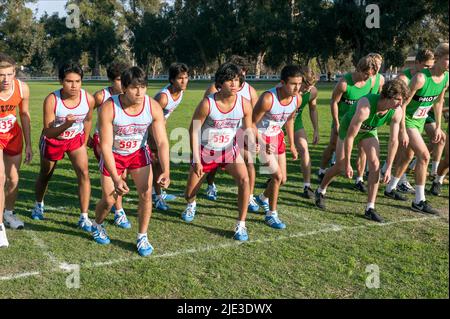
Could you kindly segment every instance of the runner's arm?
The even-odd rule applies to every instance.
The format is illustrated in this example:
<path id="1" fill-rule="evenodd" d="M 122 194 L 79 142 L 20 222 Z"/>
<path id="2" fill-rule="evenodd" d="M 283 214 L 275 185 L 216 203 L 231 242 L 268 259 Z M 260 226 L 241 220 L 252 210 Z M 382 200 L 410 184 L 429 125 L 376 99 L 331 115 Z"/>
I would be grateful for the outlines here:
<path id="1" fill-rule="evenodd" d="M 317 144 L 319 141 L 319 133 L 318 118 L 317 103 L 317 99 L 318 93 L 317 88 L 313 87 L 311 91 L 311 94 L 310 99 L 308 103 L 309 105 L 310 117 L 314 132 L 313 135 L 314 135 L 313 140 L 313 144 Z"/>
<path id="2" fill-rule="evenodd" d="M 32 158 L 31 132 L 31 120 L 29 112 L 29 94 L 30 96 L 29 88 L 27 84 L 21 81 L 22 89 L 22 101 L 19 106 L 19 110 L 22 129 L 26 147 L 25 153 L 26 151 L 25 163 L 30 163 Z"/>
<path id="3" fill-rule="evenodd" d="M 65 123 L 57 127 L 52 127 L 55 120 L 55 114 L 54 110 L 56 101 L 56 98 L 54 94 L 49 94 L 44 101 L 43 112 L 44 110 L 43 119 L 43 129 L 42 134 L 48 138 L 56 138 L 67 129 L 72 126 L 75 121 L 74 117 L 69 115 L 66 119 Z"/>
<path id="4" fill-rule="evenodd" d="M 150 98 L 152 109 L 153 122 L 150 128 L 156 144 L 158 152 L 159 162 L 161 166 L 162 175 L 166 175 L 167 178 L 169 178 L 170 170 L 169 145 L 166 128 L 166 124 L 162 109 L 162 108 L 156 100 Z M 165 188 L 169 185 L 164 185 Z M 155 178 L 159 178 L 157 175 Z"/>
<path id="5" fill-rule="evenodd" d="M 195 164 L 201 164 L 200 149 L 200 142 L 199 138 L 201 133 L 201 128 L 209 114 L 209 103 L 207 98 L 203 98 L 203 99 L 197 107 L 193 115 L 190 126 L 189 130 L 190 136 L 190 140 L 192 155 L 192 162 Z"/>
<path id="6" fill-rule="evenodd" d="M 339 111 L 338 104 L 341 99 L 343 94 L 346 92 L 347 88 L 347 84 L 345 80 L 341 79 L 336 86 L 333 91 L 330 104 L 331 110 L 332 120 L 333 120 L 336 131 L 338 132 L 339 128 Z"/>
<path id="7" fill-rule="evenodd" d="M 212 83 L 205 92 L 204 94 L 204 98 L 206 98 L 210 95 L 218 92 L 217 87 L 216 89 L 215 83 Z"/>
<path id="8" fill-rule="evenodd" d="M 448 88 L 448 82 L 446 86 L 444 89 L 440 94 L 436 102 L 433 106 L 434 114 L 435 112 L 436 129 L 441 129 L 441 118 L 443 111 L 443 107 L 445 99 L 445 94 Z"/>
<path id="9" fill-rule="evenodd" d="M 390 133 L 388 147 L 386 163 L 386 171 L 391 171 L 394 160 L 398 149 L 399 141 L 398 139 L 401 122 L 403 118 L 403 111 L 401 108 L 397 108 L 391 121 L 390 128 Z"/>
<path id="10" fill-rule="evenodd" d="M 117 173 L 115 161 L 112 150 L 113 144 L 113 132 L 114 106 L 112 100 L 109 99 L 101 105 L 98 109 L 98 120 L 100 143 L 100 148 L 105 168 L 109 173 L 112 179 L 116 183 L 123 178 Z"/>
<path id="11" fill-rule="evenodd" d="M 89 106 L 89 110 L 83 122 L 84 126 L 84 132 L 85 136 L 84 145 L 86 146 L 88 142 L 90 133 L 92 127 L 92 123 L 93 111 L 96 103 L 94 97 L 88 93 L 87 92 L 87 97 Z"/>

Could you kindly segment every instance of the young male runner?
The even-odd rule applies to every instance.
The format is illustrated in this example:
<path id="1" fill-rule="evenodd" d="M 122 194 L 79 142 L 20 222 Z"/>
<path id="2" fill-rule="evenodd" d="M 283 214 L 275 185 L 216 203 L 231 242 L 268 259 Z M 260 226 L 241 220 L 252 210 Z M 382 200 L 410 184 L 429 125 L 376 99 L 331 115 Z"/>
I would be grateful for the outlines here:
<path id="1" fill-rule="evenodd" d="M 375 204 L 378 188 L 380 176 L 379 153 L 379 144 L 377 132 L 377 128 L 385 124 L 390 124 L 390 135 L 388 147 L 387 168 L 384 178 L 384 184 L 390 180 L 392 165 L 398 146 L 398 135 L 403 113 L 401 106 L 403 101 L 408 98 L 409 90 L 406 84 L 401 80 L 396 79 L 388 82 L 383 86 L 381 94 L 369 94 L 359 100 L 357 104 L 353 105 L 344 116 L 341 121 L 337 146 L 337 160 L 335 165 L 327 171 L 316 193 L 316 206 L 322 209 L 326 208 L 325 199 L 326 189 L 335 177 L 344 171 L 348 178 L 352 178 L 353 174 L 353 170 L 351 164 L 351 152 L 354 144 L 359 145 L 367 155 L 369 167 L 368 190 L 368 195 L 367 206 L 365 212 L 365 217 L 371 220 L 379 222 L 383 222 L 383 218 L 375 212 Z"/>
<path id="2" fill-rule="evenodd" d="M 240 67 L 241 85 L 237 95 L 239 95 L 250 101 L 253 109 L 258 99 L 257 92 L 245 79 L 248 69 L 243 60 L 236 57 L 231 59 L 228 61 Z M 256 212 L 259 210 L 259 206 L 256 202 L 253 194 L 254 190 L 256 175 L 254 164 L 254 162 L 248 160 L 250 157 L 246 146 L 241 150 L 243 153 L 243 157 L 246 163 L 249 176 L 250 190 L 249 206 L 248 209 L 251 212 Z M 217 188 L 214 182 L 217 171 L 216 169 L 208 174 L 206 179 L 208 184 L 206 191 L 206 197 L 211 200 L 217 200 Z M 207 97 L 212 94 L 218 92 L 214 82 L 207 90 L 204 96 Z"/>
<path id="3" fill-rule="evenodd" d="M 94 94 L 95 103 L 96 103 L 94 108 L 98 110 L 99 107 L 113 95 L 117 95 L 122 93 L 121 78 L 121 73 L 129 67 L 124 63 L 112 63 L 107 70 L 107 76 L 111 84 L 111 85 L 100 90 Z M 114 214 L 114 224 L 121 228 L 127 229 L 131 228 L 131 224 L 128 219 L 123 208 L 122 196 L 117 196 L 116 203 L 112 207 L 112 211 Z M 99 163 L 101 154 L 99 137 L 98 120 L 97 122 L 94 134 L 92 138 L 88 143 L 88 146 L 92 147 L 97 160 Z M 126 171 L 124 171 L 122 178 L 126 179 Z"/>
<path id="4" fill-rule="evenodd" d="M 88 217 L 88 213 L 91 189 L 88 167 L 88 159 L 86 146 L 92 123 L 92 114 L 95 100 L 89 93 L 82 89 L 83 70 L 77 63 L 66 63 L 59 68 L 59 77 L 62 88 L 51 93 L 44 99 L 44 125 L 40 141 L 40 171 L 35 186 L 35 193 L 36 201 L 35 206 L 32 210 L 31 217 L 35 220 L 44 220 L 44 197 L 50 180 L 57 166 L 58 161 L 63 159 L 66 152 L 77 176 L 78 186 L 78 192 L 81 214 L 77 225 L 85 231 L 91 231 L 92 224 Z"/>
<path id="5" fill-rule="evenodd" d="M 32 161 L 32 151 L 30 133 L 29 92 L 29 88 L 27 84 L 15 78 L 15 61 L 10 57 L 4 53 L 0 53 L 0 247 L 8 247 L 9 243 L 6 236 L 5 226 L 15 229 L 23 229 L 24 223 L 14 213 L 14 207 L 18 192 L 19 172 L 22 158 L 23 138 L 25 141 L 25 163 L 28 164 Z M 17 108 L 19 111 L 21 126 L 17 124 Z"/>
<path id="6" fill-rule="evenodd" d="M 239 214 L 233 238 L 240 241 L 248 241 L 248 235 L 245 223 L 250 192 L 248 173 L 239 149 L 242 145 L 237 144 L 236 135 L 241 128 L 245 130 L 250 139 L 250 147 L 255 144 L 252 129 L 252 107 L 248 100 L 238 95 L 238 91 L 240 87 L 240 68 L 232 63 L 225 63 L 219 67 L 215 75 L 215 85 L 220 91 L 210 95 L 201 101 L 193 116 L 190 128 L 192 155 L 192 164 L 189 174 L 186 188 L 185 197 L 188 204 L 182 215 L 182 219 L 187 222 L 193 222 L 196 212 L 196 196 L 207 173 L 222 167 L 233 177 L 238 187 L 238 206 Z"/>
<path id="7" fill-rule="evenodd" d="M 375 58 L 371 56 L 365 56 L 359 60 L 355 72 L 347 73 L 338 82 L 333 92 L 331 100 L 331 111 L 333 119 L 332 127 L 330 137 L 330 141 L 323 153 L 320 168 L 318 173 L 319 181 L 321 181 L 325 174 L 327 166 L 336 147 L 338 136 L 340 121 L 350 107 L 354 104 L 362 97 L 368 94 L 374 85 L 371 77 L 375 75 L 378 67 Z M 366 192 L 366 188 L 362 180 L 358 179 L 355 184 L 355 188 L 362 192 Z"/>
<path id="8" fill-rule="evenodd" d="M 263 208 L 266 214 L 265 221 L 270 227 L 277 229 L 283 229 L 287 226 L 279 219 L 277 209 L 278 198 L 280 186 L 286 183 L 287 178 L 286 157 L 286 146 L 284 140 L 284 134 L 282 129 L 285 124 L 291 151 L 293 156 L 293 160 L 297 160 L 298 154 L 294 140 L 294 119 L 296 111 L 302 103 L 302 98 L 299 94 L 303 76 L 301 68 L 296 65 L 288 65 L 283 68 L 281 72 L 281 81 L 280 85 L 275 87 L 261 95 L 253 111 L 253 123 L 258 130 L 258 141 L 261 145 L 260 152 L 260 159 L 268 166 L 271 176 L 265 191 L 256 198 L 257 203 Z"/>
<path id="9" fill-rule="evenodd" d="M 138 67 L 131 67 L 121 74 L 122 89 L 124 93 L 112 96 L 99 108 L 99 124 L 101 155 L 100 167 L 101 173 L 102 197 L 96 206 L 96 217 L 92 227 L 94 240 L 98 243 L 103 245 L 111 243 L 103 223 L 118 195 L 123 195 L 129 192 L 127 184 L 121 176 L 125 169 L 130 174 L 136 186 L 139 198 L 138 211 L 138 221 L 137 250 L 140 256 L 149 256 L 153 251 L 153 246 L 149 243 L 147 232 L 152 210 L 152 184 L 151 153 L 147 144 L 148 132 L 150 126 L 157 146 L 162 172 L 158 177 L 157 182 L 163 187 L 168 187 L 170 183 L 169 172 L 169 146 L 165 126 L 164 116 L 161 108 L 155 100 L 146 95 L 147 87 L 147 77 L 144 71 Z"/>
<path id="10" fill-rule="evenodd" d="M 304 197 L 309 199 L 314 198 L 314 193 L 311 187 L 311 160 L 309 151 L 307 138 L 303 123 L 302 114 L 307 104 L 309 105 L 309 113 L 314 132 L 313 133 L 313 145 L 317 145 L 319 141 L 319 129 L 318 122 L 317 103 L 318 91 L 315 85 L 317 81 L 316 75 L 312 69 L 308 67 L 302 67 L 302 71 L 303 81 L 300 90 L 302 97 L 302 102 L 297 112 L 294 124 L 294 136 L 295 144 L 298 150 L 304 179 L 303 194 Z"/>
<path id="11" fill-rule="evenodd" d="M 155 97 L 155 99 L 163 109 L 164 116 L 166 121 L 168 120 L 170 116 L 180 104 L 183 98 L 184 92 L 187 88 L 189 80 L 189 69 L 187 65 L 183 63 L 173 63 L 169 68 L 169 84 L 162 89 Z M 157 148 L 151 134 L 149 136 L 149 143 L 153 156 L 152 167 L 154 176 L 153 187 L 154 194 L 153 195 L 153 200 L 156 208 L 163 211 L 167 211 L 169 207 L 166 203 L 166 201 L 175 199 L 176 197 L 161 190 L 161 186 L 155 181 L 161 172 L 161 167 L 158 160 L 157 152 Z"/>
<path id="12" fill-rule="evenodd" d="M 399 151 L 401 155 L 398 162 L 395 174 L 385 191 L 385 196 L 397 200 L 407 201 L 406 197 L 398 193 L 396 189 L 398 183 L 415 153 L 417 160 L 415 171 L 416 186 L 415 197 L 411 207 L 414 211 L 431 214 L 438 214 L 438 211 L 432 208 L 425 198 L 425 188 L 427 167 L 430 159 L 430 155 L 421 134 L 423 131 L 428 113 L 434 107 L 436 118 L 436 127 L 433 136 L 432 143 L 439 143 L 444 137 L 444 133 L 441 129 L 441 116 L 445 93 L 448 86 L 449 52 L 449 47 L 448 43 L 442 43 L 435 49 L 435 63 L 433 67 L 429 69 L 424 69 L 416 74 L 411 80 L 410 85 L 411 95 L 408 100 L 404 103 L 403 107 L 405 114 L 401 129 L 400 136 L 401 147 Z"/>

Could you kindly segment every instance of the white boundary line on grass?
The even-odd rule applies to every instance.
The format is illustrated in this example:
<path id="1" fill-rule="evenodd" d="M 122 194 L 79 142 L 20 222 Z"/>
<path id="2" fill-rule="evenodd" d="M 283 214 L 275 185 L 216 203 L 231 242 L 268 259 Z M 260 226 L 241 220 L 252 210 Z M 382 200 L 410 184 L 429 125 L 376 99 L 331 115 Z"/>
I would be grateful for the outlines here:
<path id="1" fill-rule="evenodd" d="M 379 224 L 377 223 L 354 226 L 349 226 L 331 225 L 330 227 L 308 232 L 301 232 L 285 236 L 280 236 L 272 238 L 252 240 L 247 243 L 232 242 L 218 245 L 208 245 L 203 247 L 169 252 L 157 255 L 153 255 L 148 259 L 137 256 L 133 257 L 111 260 L 104 262 L 99 262 L 80 264 L 81 268 L 94 268 L 112 265 L 136 260 L 150 260 L 153 258 L 167 258 L 210 251 L 237 247 L 241 245 L 246 245 L 256 243 L 261 243 L 274 242 L 288 239 L 304 237 L 320 234 L 335 232 L 339 232 L 347 230 L 353 230 L 374 227 L 384 227 L 403 223 L 416 222 L 420 222 L 428 220 L 435 220 L 443 218 L 438 216 L 434 216 L 432 217 L 425 217 L 406 219 Z M 11 280 L 27 277 L 40 275 L 42 272 L 26 272 L 0 277 L 0 281 Z M 67 264 L 57 262 L 58 266 L 50 271 L 55 272 L 62 270 L 65 270 Z"/>

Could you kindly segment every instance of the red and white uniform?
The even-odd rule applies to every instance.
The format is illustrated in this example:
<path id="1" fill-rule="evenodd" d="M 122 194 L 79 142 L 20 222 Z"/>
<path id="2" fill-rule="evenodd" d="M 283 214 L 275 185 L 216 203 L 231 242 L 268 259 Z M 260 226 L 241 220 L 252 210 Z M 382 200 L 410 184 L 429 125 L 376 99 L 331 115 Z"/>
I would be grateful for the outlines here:
<path id="1" fill-rule="evenodd" d="M 296 110 L 298 106 L 298 96 L 292 97 L 290 102 L 285 105 L 280 102 L 277 91 L 277 86 L 266 92 L 271 93 L 272 99 L 272 106 L 270 110 L 265 113 L 261 121 L 256 126 L 259 132 L 263 137 L 267 143 L 277 143 L 277 154 L 283 154 L 286 150 L 284 139 L 284 134 L 282 129 L 288 119 Z"/>
<path id="2" fill-rule="evenodd" d="M 113 104 L 114 111 L 113 126 L 113 143 L 112 150 L 116 165 L 117 172 L 120 176 L 125 169 L 136 169 L 147 166 L 151 164 L 151 153 L 147 144 L 148 130 L 153 121 L 150 98 L 146 95 L 140 112 L 134 115 L 128 114 L 120 102 L 120 95 L 115 95 L 111 97 Z M 109 173 L 104 166 L 104 161 L 102 157 L 99 165 L 104 176 L 109 176 Z"/>
<path id="3" fill-rule="evenodd" d="M 164 93 L 167 97 L 168 102 L 166 107 L 163 110 L 164 116 L 166 120 L 169 118 L 172 113 L 179 105 L 182 102 L 184 91 L 181 91 L 180 96 L 176 99 L 175 100 L 170 92 L 169 88 L 171 84 L 169 84 L 160 91 L 155 97 Z"/>
<path id="4" fill-rule="evenodd" d="M 241 127 L 242 120 L 244 117 L 243 98 L 237 94 L 235 103 L 232 109 L 225 113 L 220 110 L 215 100 L 216 94 L 208 95 L 209 109 L 209 114 L 202 126 L 200 143 L 201 145 L 201 159 L 204 173 L 207 173 L 220 167 L 224 167 L 228 164 L 234 162 L 238 153 L 238 148 L 235 137 Z"/>
<path id="5" fill-rule="evenodd" d="M 75 107 L 70 107 L 65 104 L 61 96 L 62 90 L 58 90 L 53 93 L 55 100 L 54 112 L 56 116 L 52 127 L 58 127 L 64 124 L 69 113 L 75 117 L 75 122 L 57 137 L 55 138 L 48 138 L 42 135 L 40 143 L 40 148 L 43 156 L 49 160 L 54 161 L 60 160 L 64 157 L 64 153 L 76 150 L 82 146 L 85 140 L 84 131 L 84 121 L 90 109 L 86 90 L 81 89 L 78 103 Z"/>
<path id="6" fill-rule="evenodd" d="M 99 140 L 99 136 L 98 119 L 96 125 L 95 130 L 93 136 L 93 147 L 94 154 L 97 160 L 100 161 L 100 151 Z M 102 94 L 103 96 L 102 101 L 100 105 L 102 104 L 108 99 L 112 96 L 112 89 L 109 87 L 107 87 L 102 89 Z M 97 107 L 97 111 L 98 113 L 98 109 Z"/>
<path id="7" fill-rule="evenodd" d="M 20 107 L 23 99 L 22 86 L 22 81 L 15 79 L 12 86 L 11 94 L 6 98 L 0 97 L 0 150 L 9 155 L 14 156 L 22 153 L 23 143 L 22 131 L 17 122 L 16 112 L 16 108 Z"/>
<path id="8" fill-rule="evenodd" d="M 252 98 L 251 97 L 250 85 L 246 82 L 244 82 L 242 86 L 238 92 L 238 96 L 239 95 L 250 101 L 251 101 Z"/>

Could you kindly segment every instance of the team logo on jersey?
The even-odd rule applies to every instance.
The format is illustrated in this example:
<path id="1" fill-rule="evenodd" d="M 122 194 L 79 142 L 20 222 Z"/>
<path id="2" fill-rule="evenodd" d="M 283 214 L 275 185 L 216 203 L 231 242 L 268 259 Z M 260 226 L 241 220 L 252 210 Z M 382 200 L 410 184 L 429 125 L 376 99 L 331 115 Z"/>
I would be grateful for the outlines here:
<path id="1" fill-rule="evenodd" d="M 438 95 L 434 96 L 422 96 L 414 95 L 413 100 L 414 100 L 420 103 L 425 102 L 431 102 L 435 101 L 438 97 Z"/>
<path id="2" fill-rule="evenodd" d="M 213 120 L 214 129 L 215 128 L 220 128 L 218 129 L 225 128 L 234 128 L 239 127 L 239 125 L 241 121 L 241 119 L 225 119 L 221 120 Z"/>
<path id="3" fill-rule="evenodd" d="M 16 106 L 12 105 L 2 105 L 0 110 L 2 111 L 0 112 L 7 112 L 12 111 L 14 110 Z"/>
<path id="4" fill-rule="evenodd" d="M 342 102 L 348 105 L 352 105 L 358 101 L 356 100 L 349 99 L 345 98 L 342 98 L 341 101 Z"/>
<path id="5" fill-rule="evenodd" d="M 360 129 L 360 131 L 365 132 L 367 132 L 372 131 L 376 129 L 376 127 L 368 125 L 364 123 L 362 123 Z"/>

